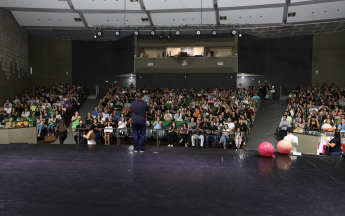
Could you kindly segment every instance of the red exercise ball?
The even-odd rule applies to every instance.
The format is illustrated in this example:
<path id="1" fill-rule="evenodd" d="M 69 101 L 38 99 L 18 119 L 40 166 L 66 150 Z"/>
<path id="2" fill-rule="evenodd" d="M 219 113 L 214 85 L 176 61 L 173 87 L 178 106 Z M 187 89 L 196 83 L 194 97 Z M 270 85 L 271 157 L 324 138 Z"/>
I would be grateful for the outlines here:
<path id="1" fill-rule="evenodd" d="M 258 150 L 259 154 L 263 157 L 272 157 L 270 156 L 274 157 L 274 148 L 272 144 L 268 142 L 263 142 L 259 145 Z"/>
<path id="2" fill-rule="evenodd" d="M 289 154 L 291 152 L 292 148 L 292 146 L 290 142 L 285 140 L 282 140 L 278 142 L 277 145 L 277 149 L 280 154 Z"/>

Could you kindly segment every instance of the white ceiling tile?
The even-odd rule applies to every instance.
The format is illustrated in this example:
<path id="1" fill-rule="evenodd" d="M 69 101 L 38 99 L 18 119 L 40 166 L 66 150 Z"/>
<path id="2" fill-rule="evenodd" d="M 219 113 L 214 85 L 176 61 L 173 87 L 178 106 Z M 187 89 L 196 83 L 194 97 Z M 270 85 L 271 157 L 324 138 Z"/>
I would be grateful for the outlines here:
<path id="1" fill-rule="evenodd" d="M 296 12 L 296 16 L 294 17 L 288 17 L 287 22 L 291 23 L 296 22 L 301 22 L 317 20 L 323 20 L 334 19 L 345 18 L 345 1 L 340 1 L 338 2 L 333 2 L 314 4 L 305 5 L 297 6 L 290 6 L 289 8 L 289 12 Z"/>
<path id="2" fill-rule="evenodd" d="M 219 14 L 221 16 L 227 16 L 227 20 L 222 20 L 221 19 L 220 24 L 230 24 L 228 23 L 235 24 L 263 24 L 282 23 L 283 17 L 283 13 L 284 7 L 279 7 L 281 8 L 270 8 L 258 9 L 238 10 L 234 10 L 220 11 Z"/>
<path id="3" fill-rule="evenodd" d="M 132 25 L 143 26 L 150 25 L 150 23 L 148 22 L 142 22 L 141 18 L 147 18 L 147 15 L 144 13 L 138 13 L 126 14 L 126 20 L 124 23 L 124 14 L 117 13 L 107 14 L 89 13 L 85 13 L 84 16 L 89 26 L 115 26 Z"/>
<path id="4" fill-rule="evenodd" d="M 68 5 L 67 1 L 49 0 L 0 0 L 0 7 L 7 7 L 26 8 L 43 8 L 62 9 L 70 9 L 69 5 Z"/>
<path id="5" fill-rule="evenodd" d="M 258 5 L 273 4 L 286 3 L 286 1 L 284 0 L 218 0 L 218 8 L 227 7 L 234 7 L 247 6 Z"/>
<path id="6" fill-rule="evenodd" d="M 141 10 L 139 2 L 132 2 L 129 0 L 106 0 L 108 1 L 102 0 L 72 0 L 73 5 L 78 11 L 78 9 L 83 10 L 124 10 L 125 6 L 125 2 L 126 4 L 126 10 Z"/>
<path id="7" fill-rule="evenodd" d="M 201 8 L 201 0 L 144 0 L 145 6 L 147 10 L 153 10 L 172 9 L 178 9 L 185 8 L 183 9 L 190 8 Z M 202 8 L 213 8 L 213 0 L 203 0 L 202 3 Z"/>
<path id="8" fill-rule="evenodd" d="M 84 27 L 83 22 L 77 22 L 73 19 L 75 18 L 80 18 L 79 14 L 75 13 L 61 13 L 39 12 L 30 12 L 16 11 L 12 11 L 13 14 L 19 24 L 19 25 L 24 26 L 56 26 L 77 27 Z"/>
<path id="9" fill-rule="evenodd" d="M 155 13 L 151 14 L 152 20 L 154 25 L 171 26 L 186 25 L 190 24 L 191 25 L 196 25 L 201 24 L 201 13 L 199 12 L 190 12 L 186 13 L 182 12 L 180 13 Z M 202 15 L 202 24 L 216 24 L 216 21 L 215 12 L 203 12 Z"/>

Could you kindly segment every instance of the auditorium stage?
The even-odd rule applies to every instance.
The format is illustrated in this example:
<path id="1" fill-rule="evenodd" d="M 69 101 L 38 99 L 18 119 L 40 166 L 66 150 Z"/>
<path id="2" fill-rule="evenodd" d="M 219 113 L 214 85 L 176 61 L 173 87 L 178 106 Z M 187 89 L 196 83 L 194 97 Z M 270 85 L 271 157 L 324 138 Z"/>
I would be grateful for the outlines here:
<path id="1" fill-rule="evenodd" d="M 65 215 L 127 215 L 158 215 L 178 216 L 187 215 L 256 215 L 343 215 L 345 199 L 344 193 L 345 179 L 345 160 L 339 158 L 307 155 L 291 157 L 276 154 L 276 158 L 261 158 L 256 151 L 211 149 L 148 147 L 146 153 L 133 153 L 130 146 L 109 146 L 63 145 L 0 145 L 0 158 L 1 162 L 0 173 L 0 216 L 28 215 L 32 216 L 41 215 L 58 216 Z"/>

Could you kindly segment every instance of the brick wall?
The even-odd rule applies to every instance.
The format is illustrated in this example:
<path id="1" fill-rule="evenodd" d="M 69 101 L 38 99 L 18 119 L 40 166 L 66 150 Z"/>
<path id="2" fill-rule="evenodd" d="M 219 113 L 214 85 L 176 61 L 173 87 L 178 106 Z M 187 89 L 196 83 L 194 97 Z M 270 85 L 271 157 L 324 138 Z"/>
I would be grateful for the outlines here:
<path id="1" fill-rule="evenodd" d="M 13 16 L 11 12 L 5 9 L 0 8 L 0 103 L 2 104 L 8 99 L 12 99 L 15 95 L 21 96 L 23 91 L 30 89 L 32 87 L 30 84 L 29 70 L 28 43 L 28 31 L 21 27 L 19 25 Z"/>

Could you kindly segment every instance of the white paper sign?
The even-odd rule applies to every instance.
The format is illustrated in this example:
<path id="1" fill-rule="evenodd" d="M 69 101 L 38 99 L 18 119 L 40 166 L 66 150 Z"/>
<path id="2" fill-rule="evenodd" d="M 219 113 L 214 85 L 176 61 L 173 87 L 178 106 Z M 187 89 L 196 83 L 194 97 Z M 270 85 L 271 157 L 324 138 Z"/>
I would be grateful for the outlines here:
<path id="1" fill-rule="evenodd" d="M 223 62 L 218 62 L 218 65 L 223 65 Z"/>
<path id="2" fill-rule="evenodd" d="M 148 66 L 153 66 L 153 63 L 148 63 Z"/>

